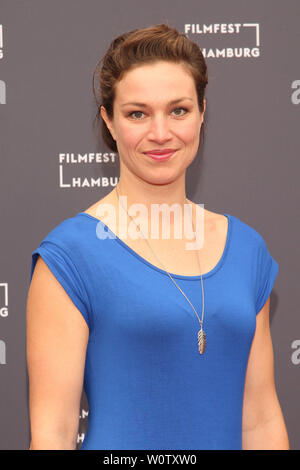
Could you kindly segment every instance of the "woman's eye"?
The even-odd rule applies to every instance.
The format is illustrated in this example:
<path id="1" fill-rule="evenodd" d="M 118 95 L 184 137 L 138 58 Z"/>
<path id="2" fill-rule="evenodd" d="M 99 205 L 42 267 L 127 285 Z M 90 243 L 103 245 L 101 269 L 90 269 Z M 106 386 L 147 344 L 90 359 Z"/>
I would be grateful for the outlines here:
<path id="1" fill-rule="evenodd" d="M 187 109 L 183 107 L 178 107 L 180 108 L 175 108 L 174 111 L 180 110 L 184 110 L 185 112 L 189 111 Z M 176 116 L 181 116 L 184 114 L 176 114 Z"/>
<path id="2" fill-rule="evenodd" d="M 130 115 L 127 116 L 131 117 L 135 114 L 144 114 L 140 111 L 134 111 L 128 114 Z M 138 117 L 137 119 L 139 119 Z"/>

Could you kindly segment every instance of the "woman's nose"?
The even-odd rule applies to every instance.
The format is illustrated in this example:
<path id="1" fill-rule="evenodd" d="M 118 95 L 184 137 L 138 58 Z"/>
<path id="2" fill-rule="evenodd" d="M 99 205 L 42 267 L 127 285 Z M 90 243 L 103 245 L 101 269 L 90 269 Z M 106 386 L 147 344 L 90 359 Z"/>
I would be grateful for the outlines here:
<path id="1" fill-rule="evenodd" d="M 149 133 L 149 138 L 158 141 L 164 141 L 170 138 L 171 137 L 170 124 L 167 117 L 163 116 L 155 116 L 151 121 Z"/>

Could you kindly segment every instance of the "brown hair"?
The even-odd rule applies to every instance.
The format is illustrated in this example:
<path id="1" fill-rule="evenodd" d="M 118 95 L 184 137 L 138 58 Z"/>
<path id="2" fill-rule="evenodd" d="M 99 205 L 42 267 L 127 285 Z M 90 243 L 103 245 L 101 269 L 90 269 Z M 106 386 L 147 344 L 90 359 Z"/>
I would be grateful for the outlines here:
<path id="1" fill-rule="evenodd" d="M 121 80 L 124 74 L 131 69 L 137 66 L 162 60 L 185 64 L 188 68 L 194 80 L 198 98 L 199 111 L 203 112 L 204 108 L 203 100 L 206 86 L 208 82 L 207 70 L 207 66 L 201 50 L 198 45 L 190 40 L 183 34 L 178 32 L 175 28 L 171 27 L 166 24 L 160 24 L 140 29 L 136 29 L 123 34 L 115 38 L 111 43 L 105 55 L 98 63 L 93 74 L 93 91 L 97 106 L 97 113 L 94 120 L 94 125 L 98 126 L 99 121 L 101 121 L 102 138 L 106 145 L 114 152 L 118 152 L 116 144 L 100 113 L 101 106 L 104 106 L 110 119 L 113 119 L 113 106 L 115 95 L 115 87 L 117 82 Z M 99 87 L 95 86 L 95 77 L 99 82 Z M 204 120 L 201 128 L 200 137 L 203 132 Z"/>

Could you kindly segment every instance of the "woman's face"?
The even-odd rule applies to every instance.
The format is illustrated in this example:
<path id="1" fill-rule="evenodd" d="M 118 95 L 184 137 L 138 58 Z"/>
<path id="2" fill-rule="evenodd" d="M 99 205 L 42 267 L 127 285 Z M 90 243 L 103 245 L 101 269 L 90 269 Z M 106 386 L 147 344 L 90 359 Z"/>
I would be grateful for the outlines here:
<path id="1" fill-rule="evenodd" d="M 101 107 L 101 113 L 113 137 L 116 141 L 121 164 L 125 165 L 130 172 L 153 184 L 160 184 L 169 183 L 181 177 L 196 155 L 199 145 L 200 131 L 204 113 L 200 112 L 198 105 L 197 94 L 193 78 L 185 69 L 183 65 L 165 61 L 160 61 L 153 64 L 141 65 L 127 72 L 122 79 L 117 83 L 113 110 L 114 114 L 113 120 L 108 119 L 105 108 Z M 145 151 L 172 149 L 176 150 L 168 160 L 158 161 L 145 154 Z M 177 100 L 176 104 L 171 102 Z"/>

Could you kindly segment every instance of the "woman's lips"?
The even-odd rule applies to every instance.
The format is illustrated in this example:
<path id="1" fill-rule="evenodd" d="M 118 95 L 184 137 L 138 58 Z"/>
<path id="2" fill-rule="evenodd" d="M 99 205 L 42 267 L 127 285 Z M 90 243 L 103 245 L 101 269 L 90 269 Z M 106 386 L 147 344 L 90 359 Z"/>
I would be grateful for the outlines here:
<path id="1" fill-rule="evenodd" d="M 168 150 L 160 151 L 144 152 L 146 155 L 155 160 L 162 161 L 169 159 L 176 151 L 177 150 L 166 149 Z"/>

